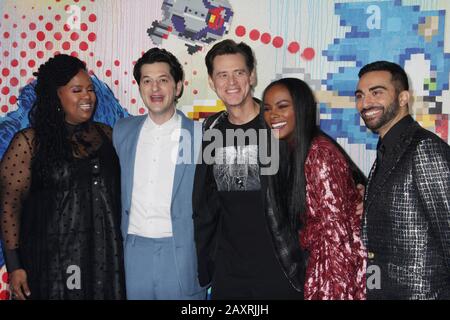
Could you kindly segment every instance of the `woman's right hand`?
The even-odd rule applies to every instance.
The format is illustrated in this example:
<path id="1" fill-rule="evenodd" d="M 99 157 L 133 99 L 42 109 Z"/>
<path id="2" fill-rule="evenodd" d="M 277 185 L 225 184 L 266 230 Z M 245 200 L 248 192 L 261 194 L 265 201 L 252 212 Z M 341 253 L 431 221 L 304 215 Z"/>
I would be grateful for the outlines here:
<path id="1" fill-rule="evenodd" d="M 27 282 L 27 275 L 25 270 L 23 269 L 17 269 L 9 274 L 10 290 L 11 288 L 12 298 L 15 300 L 26 300 L 26 296 L 30 296 L 31 293 Z"/>

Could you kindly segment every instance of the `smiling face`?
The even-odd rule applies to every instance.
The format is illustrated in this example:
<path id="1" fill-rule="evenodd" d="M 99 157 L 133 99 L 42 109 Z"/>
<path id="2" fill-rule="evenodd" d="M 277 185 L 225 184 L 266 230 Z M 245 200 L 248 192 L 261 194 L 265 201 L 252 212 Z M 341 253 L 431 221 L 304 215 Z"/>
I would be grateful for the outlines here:
<path id="1" fill-rule="evenodd" d="M 401 119 L 408 114 L 409 91 L 403 91 L 398 93 L 393 83 L 391 74 L 387 71 L 373 71 L 365 74 L 360 78 L 356 92 L 355 91 L 356 105 L 358 110 L 367 127 L 378 134 L 383 137 L 386 132 Z"/>
<path id="2" fill-rule="evenodd" d="M 224 103 L 227 108 L 246 106 L 253 107 L 252 87 L 256 82 L 255 70 L 249 71 L 243 54 L 237 53 L 235 54 L 228 54 L 216 56 L 213 61 L 213 70 L 212 74 L 209 78 L 210 87 L 215 91 L 217 95 Z"/>
<path id="3" fill-rule="evenodd" d="M 175 111 L 175 99 L 181 94 L 182 82 L 175 83 L 175 81 L 170 72 L 170 65 L 164 62 L 156 62 L 154 63 L 141 65 L 141 77 L 139 85 L 140 94 L 143 101 L 149 112 L 149 115 L 154 122 L 158 124 L 162 124 L 170 119 Z"/>
<path id="4" fill-rule="evenodd" d="M 57 90 L 57 94 L 60 100 L 62 109 L 63 109 L 65 116 L 65 120 L 67 123 L 76 125 L 88 121 L 92 116 L 95 109 L 96 96 L 95 94 L 94 87 L 89 76 L 86 71 L 80 70 L 66 85 L 58 88 Z"/>
<path id="5" fill-rule="evenodd" d="M 288 90 L 284 85 L 276 84 L 269 88 L 265 93 L 263 98 L 264 106 L 264 118 L 268 126 L 270 126 L 275 136 L 279 139 L 284 139 L 291 140 L 296 126 L 295 118 L 295 113 L 292 98 Z"/>

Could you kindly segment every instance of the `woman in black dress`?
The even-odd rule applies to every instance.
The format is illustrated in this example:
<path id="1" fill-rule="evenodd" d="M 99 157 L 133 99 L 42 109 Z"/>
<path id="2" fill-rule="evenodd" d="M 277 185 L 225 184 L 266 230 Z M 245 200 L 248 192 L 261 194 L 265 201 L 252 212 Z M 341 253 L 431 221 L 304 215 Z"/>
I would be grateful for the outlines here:
<path id="1" fill-rule="evenodd" d="M 62 54 L 51 58 L 38 69 L 36 89 L 37 99 L 30 113 L 30 128 L 18 132 L 12 140 L 0 164 L 0 209 L 3 244 L 13 297 L 18 299 L 125 299 L 122 241 L 120 230 L 120 174 L 119 162 L 111 142 L 111 127 L 91 121 L 97 104 L 93 85 L 83 62 L 74 57 Z"/>

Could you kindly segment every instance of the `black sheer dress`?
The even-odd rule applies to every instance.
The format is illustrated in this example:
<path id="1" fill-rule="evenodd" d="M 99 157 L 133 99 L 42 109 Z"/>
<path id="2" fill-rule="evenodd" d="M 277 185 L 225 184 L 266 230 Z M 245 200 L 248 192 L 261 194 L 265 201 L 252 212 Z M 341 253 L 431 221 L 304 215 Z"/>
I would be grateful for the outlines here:
<path id="1" fill-rule="evenodd" d="M 26 271 L 31 294 L 27 299 L 125 299 L 125 294 L 122 238 L 120 230 L 120 172 L 119 162 L 111 141 L 111 128 L 98 123 L 90 122 L 77 126 L 67 125 L 68 141 L 73 147 L 73 158 L 53 168 L 45 175 L 33 165 L 34 144 L 33 140 L 34 132 L 32 128 L 18 132 L 13 139 L 0 164 L 0 198 L 2 235 L 8 272 L 21 268 Z"/>

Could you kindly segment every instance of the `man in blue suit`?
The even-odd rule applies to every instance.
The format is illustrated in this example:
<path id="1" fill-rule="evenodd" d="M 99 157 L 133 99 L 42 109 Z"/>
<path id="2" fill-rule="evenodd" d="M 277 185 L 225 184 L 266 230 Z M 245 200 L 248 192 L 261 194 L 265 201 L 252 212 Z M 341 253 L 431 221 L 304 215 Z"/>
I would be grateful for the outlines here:
<path id="1" fill-rule="evenodd" d="M 201 124 L 188 119 L 182 112 L 176 110 L 176 103 L 183 91 L 183 69 L 177 58 L 164 49 L 152 48 L 141 57 L 135 65 L 133 74 L 138 84 L 141 97 L 148 110 L 148 115 L 125 118 L 118 121 L 113 129 L 113 141 L 119 157 L 121 166 L 122 204 L 122 231 L 124 239 L 126 286 L 128 299 L 206 299 L 206 290 L 200 286 L 197 274 L 197 260 L 193 232 L 192 207 L 192 195 L 195 166 L 201 142 Z"/>

